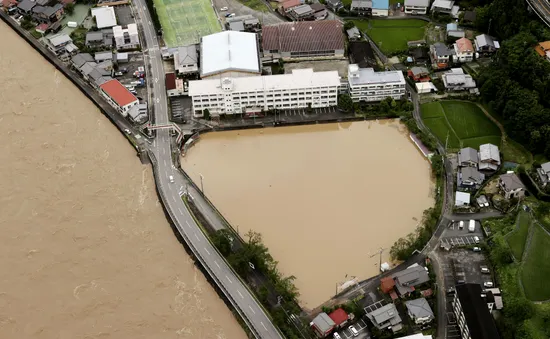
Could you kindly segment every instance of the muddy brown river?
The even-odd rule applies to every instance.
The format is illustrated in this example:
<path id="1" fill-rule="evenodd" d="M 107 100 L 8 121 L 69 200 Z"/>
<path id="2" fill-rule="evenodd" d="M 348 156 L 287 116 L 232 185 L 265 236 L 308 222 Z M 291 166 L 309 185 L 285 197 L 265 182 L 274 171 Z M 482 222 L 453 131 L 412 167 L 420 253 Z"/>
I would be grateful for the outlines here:
<path id="1" fill-rule="evenodd" d="M 246 338 L 244 331 L 178 242 L 166 220 L 156 195 L 150 167 L 141 165 L 132 148 L 124 138 L 84 95 L 0 20 L 0 33 L 2 45 L 0 49 L 0 135 L 2 147 L 0 153 L 0 303 L 0 338 L 36 339 L 123 338 Z"/>
<path id="2" fill-rule="evenodd" d="M 404 126 L 394 121 L 373 121 L 342 124 L 334 124 L 238 131 L 205 134 L 182 160 L 182 166 L 199 186 L 202 174 L 204 191 L 222 213 L 243 236 L 250 229 L 260 232 L 283 273 L 297 276 L 296 284 L 301 294 L 300 303 L 307 308 L 315 307 L 335 294 L 337 285 L 353 277 L 361 279 L 376 275 L 379 270 L 379 252 L 382 247 L 382 262 L 389 260 L 389 248 L 398 238 L 406 235 L 416 228 L 424 210 L 433 205 L 434 187 L 430 174 L 430 165 L 410 140 Z"/>

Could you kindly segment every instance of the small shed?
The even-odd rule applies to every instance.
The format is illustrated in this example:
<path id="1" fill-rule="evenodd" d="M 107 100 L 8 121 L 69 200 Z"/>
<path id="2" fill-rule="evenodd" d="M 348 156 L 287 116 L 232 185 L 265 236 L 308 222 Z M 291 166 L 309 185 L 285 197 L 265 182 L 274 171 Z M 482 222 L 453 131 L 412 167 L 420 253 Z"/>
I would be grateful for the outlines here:
<path id="1" fill-rule="evenodd" d="M 394 279 L 391 277 L 385 277 L 380 280 L 381 283 L 380 288 L 382 292 L 387 294 L 388 293 L 394 289 L 395 283 Z"/>

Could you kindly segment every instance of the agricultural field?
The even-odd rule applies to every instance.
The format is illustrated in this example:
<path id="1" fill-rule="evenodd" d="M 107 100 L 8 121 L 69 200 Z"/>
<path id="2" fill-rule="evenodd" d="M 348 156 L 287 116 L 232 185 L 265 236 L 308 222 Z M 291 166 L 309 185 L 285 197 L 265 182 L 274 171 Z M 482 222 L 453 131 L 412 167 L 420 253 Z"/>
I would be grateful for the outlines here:
<path id="1" fill-rule="evenodd" d="M 426 103 L 421 105 L 421 115 L 425 124 L 443 144 L 447 144 L 448 149 L 458 149 L 464 147 L 470 147 L 478 149 L 480 144 L 490 143 L 501 146 L 501 134 L 500 130 L 481 110 L 475 103 L 456 101 L 441 101 Z"/>
<path id="2" fill-rule="evenodd" d="M 521 273 L 522 283 L 524 288 L 525 296 L 532 301 L 539 301 L 550 300 L 550 284 L 547 283 L 550 276 L 550 236 L 543 228 L 538 225 L 534 225 L 534 231 L 528 251 L 526 260 L 523 263 Z"/>
<path id="3" fill-rule="evenodd" d="M 407 50 L 407 41 L 420 40 L 424 38 L 425 29 L 427 22 L 420 20 L 413 19 L 393 20 L 371 19 L 369 20 L 354 20 L 355 25 L 363 32 L 365 32 L 378 46 L 384 54 L 393 54 Z"/>
<path id="4" fill-rule="evenodd" d="M 517 224 L 517 228 L 507 236 L 507 240 L 508 244 L 511 249 L 514 256 L 517 260 L 521 260 L 522 258 L 526 243 L 527 238 L 529 233 L 529 228 L 531 220 L 530 216 L 527 212 L 521 211 L 519 214 Z"/>
<path id="5" fill-rule="evenodd" d="M 172 47 L 189 45 L 198 43 L 200 37 L 221 31 L 221 26 L 209 0 L 189 0 L 185 1 L 169 0 L 154 0 L 155 5 L 163 31 L 164 40 L 167 46 Z"/>

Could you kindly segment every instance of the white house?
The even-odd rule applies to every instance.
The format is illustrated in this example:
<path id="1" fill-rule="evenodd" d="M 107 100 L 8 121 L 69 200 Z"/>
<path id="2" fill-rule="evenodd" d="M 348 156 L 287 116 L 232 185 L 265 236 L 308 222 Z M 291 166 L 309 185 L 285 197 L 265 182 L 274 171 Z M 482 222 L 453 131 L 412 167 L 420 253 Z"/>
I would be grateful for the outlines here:
<path id="1" fill-rule="evenodd" d="M 384 100 L 388 97 L 398 100 L 402 98 L 405 94 L 405 86 L 406 82 L 401 71 L 391 71 L 375 72 L 373 68 L 361 68 L 356 64 L 350 64 L 348 67 L 348 79 L 350 96 L 354 102 L 364 101 L 365 102 L 372 102 Z"/>
<path id="2" fill-rule="evenodd" d="M 464 63 L 473 61 L 475 52 L 472 43 L 469 39 L 465 38 L 460 38 L 453 45 L 455 53 L 454 61 Z"/>
<path id="3" fill-rule="evenodd" d="M 455 1 L 453 0 L 435 0 L 432 5 L 431 9 L 432 13 L 437 12 L 451 15 L 452 17 L 457 18 L 459 10 L 459 6 L 455 6 Z"/>
<path id="4" fill-rule="evenodd" d="M 100 92 L 105 99 L 116 109 L 125 117 L 128 115 L 128 110 L 139 103 L 138 99 L 124 86 L 117 80 L 113 79 L 99 86 Z"/>
<path id="5" fill-rule="evenodd" d="M 96 25 L 98 29 L 109 28 L 117 25 L 116 15 L 113 7 L 107 6 L 100 7 L 96 7 L 91 9 L 91 13 L 93 17 L 94 17 L 96 21 Z"/>
<path id="6" fill-rule="evenodd" d="M 407 14 L 414 14 L 423 15 L 427 14 L 430 1 L 431 0 L 405 0 L 404 3 L 404 8 L 405 6 L 404 12 Z"/>
<path id="7" fill-rule="evenodd" d="M 125 49 L 131 49 L 138 48 L 140 45 L 139 36 L 136 24 L 130 24 L 125 28 L 120 27 L 122 26 L 117 26 L 113 27 L 113 34 L 116 46 L 118 50 Z"/>
<path id="8" fill-rule="evenodd" d="M 201 117 L 206 108 L 213 114 L 256 114 L 264 110 L 278 109 L 313 108 L 337 106 L 337 92 L 341 82 L 337 71 L 315 72 L 311 69 L 296 69 L 290 74 L 213 79 L 189 81 L 189 95 L 192 99 L 193 110 L 194 116 Z"/>
<path id="9" fill-rule="evenodd" d="M 442 75 L 442 79 L 446 90 L 451 91 L 459 91 L 468 90 L 476 88 L 476 84 L 472 77 L 464 72 L 461 68 L 453 68 L 448 72 L 447 72 Z"/>
<path id="10" fill-rule="evenodd" d="M 373 0 L 372 3 L 372 16 L 388 16 L 389 14 L 389 0 Z"/>

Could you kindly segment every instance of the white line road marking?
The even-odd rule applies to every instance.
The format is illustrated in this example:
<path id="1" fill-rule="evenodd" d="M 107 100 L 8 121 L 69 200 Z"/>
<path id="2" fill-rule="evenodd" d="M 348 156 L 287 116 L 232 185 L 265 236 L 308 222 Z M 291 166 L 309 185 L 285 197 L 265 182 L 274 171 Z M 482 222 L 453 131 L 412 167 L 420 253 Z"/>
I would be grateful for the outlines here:
<path id="1" fill-rule="evenodd" d="M 186 224 L 187 224 L 190 229 L 191 227 L 191 226 L 187 220 L 186 219 Z"/>
<path id="2" fill-rule="evenodd" d="M 207 255 L 211 255 L 209 251 L 205 248 L 203 249 L 209 254 Z"/>
<path id="3" fill-rule="evenodd" d="M 165 158 L 163 161 L 165 167 L 166 166 L 167 166 Z M 166 172 L 165 171 L 165 173 L 166 173 Z"/>
<path id="4" fill-rule="evenodd" d="M 249 306 L 250 310 L 255 314 L 256 313 L 250 305 Z"/>
<path id="5" fill-rule="evenodd" d="M 166 150 L 164 147 L 163 149 L 163 153 L 165 156 L 166 152 Z M 165 163 L 166 165 L 166 162 Z"/>
<path id="6" fill-rule="evenodd" d="M 200 242 L 200 240 L 196 233 L 194 233 L 195 236 L 198 241 Z"/>
<path id="7" fill-rule="evenodd" d="M 214 261 L 214 262 L 219 269 L 221 268 L 219 264 L 218 265 L 217 261 Z"/>
<path id="8" fill-rule="evenodd" d="M 160 101 L 160 99 L 158 98 L 156 98 L 156 102 L 159 103 Z"/>
<path id="9" fill-rule="evenodd" d="M 178 207 L 178 211 L 181 213 L 179 214 L 183 214 L 182 210 L 179 208 Z"/>
<path id="10" fill-rule="evenodd" d="M 238 293 L 243 300 L 244 298 L 244 297 L 238 289 L 237 291 Z"/>
<path id="11" fill-rule="evenodd" d="M 151 21 L 149 21 L 149 25 L 151 25 Z"/>
<path id="12" fill-rule="evenodd" d="M 175 197 L 175 196 L 172 195 L 172 197 L 175 203 L 177 201 Z"/>
<path id="13" fill-rule="evenodd" d="M 267 330 L 268 330 L 262 321 L 261 324 L 267 332 Z"/>
<path id="14" fill-rule="evenodd" d="M 232 282 L 228 276 L 226 274 L 226 279 L 230 282 L 228 283 L 232 283 Z"/>

